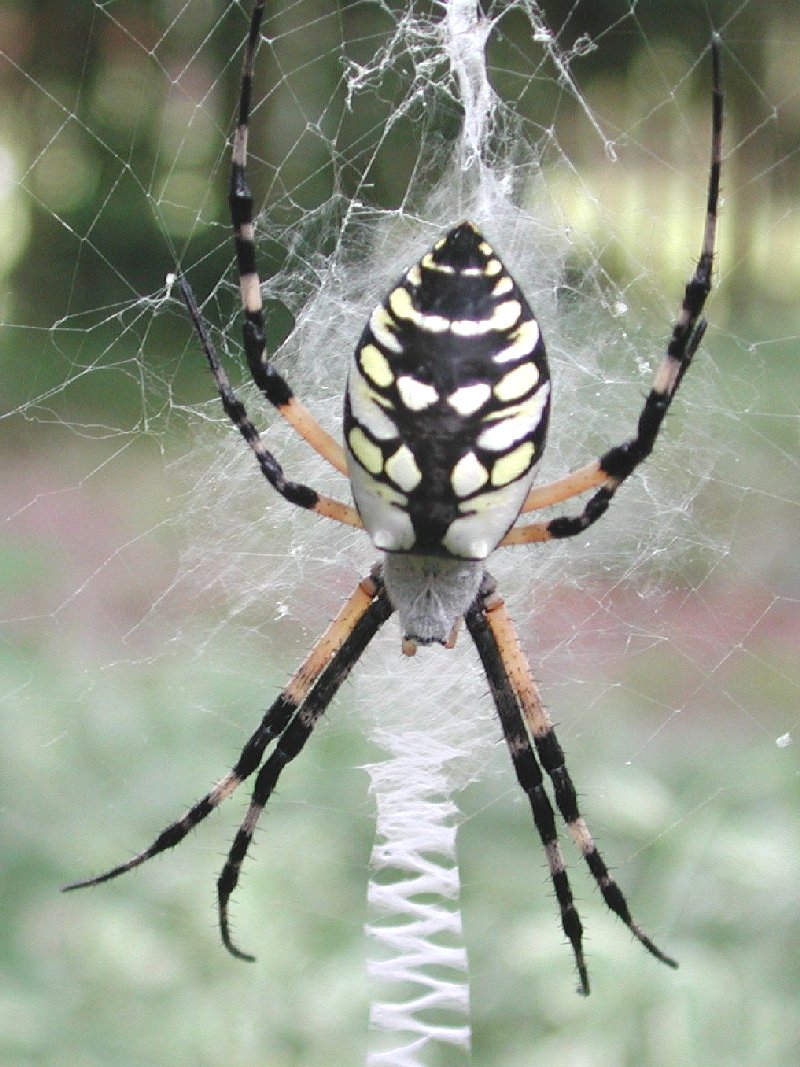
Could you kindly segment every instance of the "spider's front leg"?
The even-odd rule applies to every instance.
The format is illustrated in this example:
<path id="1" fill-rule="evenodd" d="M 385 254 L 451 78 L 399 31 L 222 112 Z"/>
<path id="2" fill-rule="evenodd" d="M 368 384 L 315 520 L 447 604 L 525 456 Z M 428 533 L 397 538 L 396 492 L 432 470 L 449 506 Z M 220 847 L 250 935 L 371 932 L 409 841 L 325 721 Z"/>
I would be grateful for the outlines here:
<path id="1" fill-rule="evenodd" d="M 722 146 L 723 96 L 721 81 L 721 43 L 715 33 L 711 41 L 712 70 L 712 141 L 706 216 L 702 245 L 696 268 L 686 285 L 678 317 L 672 331 L 666 355 L 656 373 L 632 438 L 610 449 L 597 460 L 550 485 L 539 487 L 530 493 L 523 508 L 523 512 L 551 506 L 596 487 L 596 490 L 580 514 L 573 516 L 559 516 L 547 522 L 513 527 L 505 536 L 501 545 L 520 544 L 574 536 L 584 531 L 604 514 L 618 488 L 651 453 L 669 406 L 703 338 L 707 324 L 701 316 L 711 287 L 719 195 Z"/>
<path id="2" fill-rule="evenodd" d="M 224 945 L 237 957 L 250 959 L 231 942 L 227 913 L 228 899 L 236 884 L 239 870 L 260 814 L 283 767 L 298 754 L 318 719 L 328 705 L 371 639 L 393 611 L 379 576 L 374 573 L 360 583 L 265 715 L 243 749 L 233 768 L 203 797 L 174 822 L 165 828 L 148 848 L 104 873 L 63 887 L 67 891 L 99 884 L 117 877 L 178 844 L 247 778 L 258 769 L 270 742 L 279 737 L 278 744 L 258 774 L 251 803 L 218 882 L 220 924 Z"/>
<path id="3" fill-rule="evenodd" d="M 678 964 L 659 948 L 632 918 L 625 896 L 608 869 L 580 812 L 576 793 L 552 721 L 543 704 L 529 666 L 522 653 L 516 632 L 501 597 L 496 593 L 494 580 L 486 573 L 479 595 L 466 614 L 466 623 L 482 661 L 518 780 L 529 800 L 535 824 L 545 850 L 551 879 L 560 908 L 562 927 L 572 946 L 580 981 L 579 991 L 588 996 L 589 982 L 582 946 L 582 925 L 576 909 L 556 831 L 553 808 L 545 790 L 542 768 L 550 779 L 557 807 L 582 855 L 609 909 L 621 919 L 635 937 L 655 958 L 673 968 Z"/>
<path id="4" fill-rule="evenodd" d="M 376 569 L 370 577 L 362 582 L 354 597 L 361 593 L 360 610 L 350 618 L 346 634 L 335 654 L 321 650 L 319 659 L 326 664 L 306 694 L 256 778 L 250 804 L 237 833 L 217 882 L 220 931 L 224 945 L 237 958 L 250 961 L 255 958 L 237 948 L 231 937 L 228 914 L 228 901 L 238 882 L 241 867 L 262 811 L 270 797 L 285 766 L 298 756 L 325 710 L 369 643 L 394 610 Z M 321 647 L 318 643 L 311 656 Z"/>
<path id="5" fill-rule="evenodd" d="M 589 979 L 582 946 L 583 928 L 574 900 L 557 832 L 553 807 L 545 790 L 543 775 L 522 716 L 517 695 L 488 620 L 487 604 L 494 591 L 494 582 L 487 575 L 481 592 L 465 617 L 466 624 L 475 644 L 487 677 L 504 736 L 519 784 L 528 798 L 535 825 L 545 851 L 550 877 L 559 906 L 562 927 L 572 947 L 580 982 L 579 991 L 586 996 L 589 992 Z"/>

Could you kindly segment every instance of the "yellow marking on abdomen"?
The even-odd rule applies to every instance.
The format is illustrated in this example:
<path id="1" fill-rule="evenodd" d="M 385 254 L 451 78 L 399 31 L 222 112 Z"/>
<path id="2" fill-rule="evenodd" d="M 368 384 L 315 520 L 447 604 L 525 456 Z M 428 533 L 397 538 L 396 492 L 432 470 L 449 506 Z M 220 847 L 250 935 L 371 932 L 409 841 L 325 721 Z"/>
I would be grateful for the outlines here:
<path id="1" fill-rule="evenodd" d="M 491 482 L 493 486 L 501 486 L 506 485 L 520 477 L 530 467 L 534 453 L 534 446 L 532 442 L 526 442 L 521 445 L 496 461 L 493 466 L 491 476 Z"/>
<path id="2" fill-rule="evenodd" d="M 373 475 L 379 474 L 383 468 L 383 456 L 380 448 L 371 442 L 359 427 L 355 427 L 349 433 L 348 442 L 352 453 L 365 469 Z"/>

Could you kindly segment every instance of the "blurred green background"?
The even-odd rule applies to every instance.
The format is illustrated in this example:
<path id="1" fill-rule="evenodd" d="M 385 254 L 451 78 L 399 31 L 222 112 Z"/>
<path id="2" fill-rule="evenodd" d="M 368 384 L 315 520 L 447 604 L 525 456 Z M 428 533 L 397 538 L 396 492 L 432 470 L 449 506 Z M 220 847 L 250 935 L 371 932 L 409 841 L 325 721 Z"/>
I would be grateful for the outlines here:
<path id="1" fill-rule="evenodd" d="M 238 965 L 221 951 L 214 926 L 213 883 L 241 809 L 234 802 L 173 855 L 96 891 L 60 898 L 58 885 L 114 863 L 143 845 L 231 763 L 260 712 L 321 630 L 319 591 L 301 587 L 297 607 L 235 617 L 236 586 L 193 587 L 182 513 L 188 480 L 204 481 L 193 407 L 211 393 L 180 307 L 163 299 L 164 272 L 183 262 L 227 339 L 236 294 L 215 288 L 232 261 L 224 204 L 228 148 L 247 10 L 211 0 L 72 4 L 11 2 L 0 13 L 0 361 L 0 420 L 3 767 L 0 776 L 3 918 L 0 940 L 0 1064 L 4 1067 L 136 1067 L 165 1063 L 313 1067 L 364 1062 L 368 1005 L 363 927 L 374 814 L 362 765 L 376 758 L 350 705 L 350 685 L 274 800 L 234 908 L 236 928 L 259 962 Z M 800 1060 L 800 821 L 796 734 L 798 714 L 798 371 L 800 271 L 800 28 L 794 3 L 704 2 L 543 3 L 544 19 L 571 60 L 570 73 L 619 160 L 610 155 L 520 11 L 482 5 L 499 22 L 489 43 L 494 85 L 541 146 L 541 167 L 575 237 L 568 278 L 602 277 L 663 337 L 697 242 L 707 159 L 709 25 L 722 30 L 728 101 L 718 286 L 710 303 L 706 393 L 686 394 L 689 419 L 714 460 L 675 549 L 667 542 L 637 569 L 544 588 L 524 627 L 591 825 L 643 925 L 682 963 L 677 975 L 657 967 L 610 917 L 571 856 L 594 985 L 590 1000 L 579 999 L 528 814 L 499 752 L 486 777 L 465 790 L 460 846 L 476 1064 L 662 1067 L 675 1064 L 789 1067 Z M 268 16 L 253 126 L 257 199 L 277 229 L 307 218 L 329 252 L 333 208 L 355 194 L 386 207 L 401 205 L 427 129 L 453 135 L 459 114 L 445 103 L 422 124 L 413 110 L 382 136 L 411 74 L 404 59 L 350 112 L 343 97 L 341 56 L 363 65 L 386 43 L 406 4 L 299 2 Z M 275 239 L 259 249 L 265 277 L 287 264 L 287 250 Z M 353 574 L 338 566 L 323 610 L 330 616 Z M 287 334 L 290 314 L 271 306 L 275 345 Z M 417 5 L 416 12 L 439 17 L 439 4 Z M 470 700 L 489 699 L 473 677 Z"/>

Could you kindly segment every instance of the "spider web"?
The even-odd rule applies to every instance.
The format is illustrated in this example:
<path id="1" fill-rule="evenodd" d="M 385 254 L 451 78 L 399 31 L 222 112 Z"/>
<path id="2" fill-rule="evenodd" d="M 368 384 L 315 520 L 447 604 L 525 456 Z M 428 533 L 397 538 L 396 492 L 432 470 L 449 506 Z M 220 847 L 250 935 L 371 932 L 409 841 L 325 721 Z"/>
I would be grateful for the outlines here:
<path id="1" fill-rule="evenodd" d="M 796 1063 L 789 977 L 798 946 L 794 901 L 797 846 L 797 457 L 798 125 L 797 28 L 788 6 L 701 0 L 667 20 L 659 3 L 511 2 L 462 3 L 294 3 L 268 13 L 257 65 L 249 171 L 259 207 L 259 257 L 277 364 L 330 432 L 338 433 L 344 364 L 372 306 L 450 223 L 473 217 L 502 255 L 539 316 L 553 367 L 555 407 L 542 481 L 579 465 L 630 433 L 700 245 L 708 162 L 710 29 L 722 33 L 727 105 L 718 268 L 708 334 L 653 456 L 586 539 L 498 555 L 491 563 L 554 717 L 589 820 L 641 923 L 683 963 L 678 977 L 659 974 L 602 912 L 568 852 L 597 995 L 581 1019 L 541 860 L 469 642 L 400 662 L 396 623 L 377 639 L 271 805 L 233 916 L 240 941 L 253 940 L 260 964 L 233 977 L 207 929 L 209 889 L 237 810 L 195 833 L 187 850 L 78 901 L 53 902 L 53 886 L 134 852 L 228 765 L 256 720 L 375 555 L 365 538 L 272 500 L 214 397 L 183 311 L 164 280 L 178 263 L 188 274 L 249 409 L 290 476 L 342 497 L 342 485 L 265 408 L 241 371 L 239 307 L 224 197 L 248 4 L 96 3 L 68 19 L 12 6 L 0 21 L 4 89 L 12 102 L 0 124 L 0 193 L 3 197 L 3 446 L 7 645 L 3 662 L 8 752 L 19 756 L 3 783 L 5 833 L 23 904 L 13 925 L 14 1002 L 40 1021 L 61 998 L 47 964 L 57 958 L 81 987 L 162 1000 L 143 1025 L 174 1043 L 176 1063 L 230 1058 L 232 1042 L 242 1062 L 328 1064 L 333 1046 L 349 1061 L 396 1064 L 464 1063 L 473 1027 L 486 1063 L 663 1063 Z M 154 1060 L 139 1028 L 99 1011 L 98 1033 L 33 1026 L 22 1054 L 11 1032 L 0 1034 L 17 1059 L 108 1062 L 108 1043 L 130 1045 L 133 1063 Z M 724 1003 L 725 1028 L 688 1023 L 686 1003 L 712 989 Z M 630 1021 L 596 1041 L 602 1016 Z M 364 925 L 371 959 L 369 997 L 363 989 Z M 314 1027 L 300 1026 L 299 1005 L 314 1005 Z M 191 1023 L 205 1007 L 202 1054 Z"/>

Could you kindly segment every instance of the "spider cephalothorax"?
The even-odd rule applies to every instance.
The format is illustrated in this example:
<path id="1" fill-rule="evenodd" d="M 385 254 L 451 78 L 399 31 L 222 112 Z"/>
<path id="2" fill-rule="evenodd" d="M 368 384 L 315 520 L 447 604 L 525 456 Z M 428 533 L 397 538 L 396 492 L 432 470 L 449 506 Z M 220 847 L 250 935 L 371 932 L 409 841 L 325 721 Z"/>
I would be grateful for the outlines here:
<path id="1" fill-rule="evenodd" d="M 554 483 L 532 488 L 533 474 L 546 440 L 551 383 L 539 326 L 522 293 L 487 240 L 471 222 L 458 223 L 406 272 L 368 319 L 350 366 L 344 405 L 344 449 L 320 427 L 269 361 L 255 249 L 252 200 L 245 176 L 251 80 L 264 3 L 254 4 L 243 69 L 239 122 L 233 142 L 230 202 L 244 315 L 244 346 L 250 373 L 263 394 L 324 459 L 349 479 L 355 508 L 287 478 L 230 385 L 186 279 L 179 283 L 226 412 L 254 453 L 265 479 L 286 501 L 354 527 L 364 527 L 384 557 L 360 583 L 247 741 L 235 765 L 203 798 L 159 835 L 150 847 L 106 873 L 66 887 L 72 889 L 109 880 L 174 845 L 257 770 L 251 802 L 218 881 L 219 916 L 223 942 L 233 954 L 248 959 L 231 941 L 227 907 L 259 816 L 286 764 L 297 756 L 338 689 L 379 628 L 396 610 L 407 655 L 420 644 L 440 643 L 452 648 L 459 623 L 464 621 L 481 659 L 518 781 L 527 796 L 548 863 L 564 929 L 574 952 L 582 993 L 590 990 L 579 921 L 557 835 L 553 805 L 544 786 L 547 775 L 557 808 L 608 905 L 654 957 L 675 966 L 632 919 L 623 894 L 609 872 L 582 817 L 562 751 L 507 612 L 484 563 L 496 548 L 578 535 L 603 515 L 619 486 L 651 452 L 668 407 L 704 335 L 702 311 L 711 286 L 721 155 L 722 105 L 719 40 L 712 38 L 712 153 L 704 234 L 697 266 L 685 288 L 678 318 L 632 437 Z M 519 516 L 586 494 L 591 494 L 580 513 L 529 524 Z"/>

